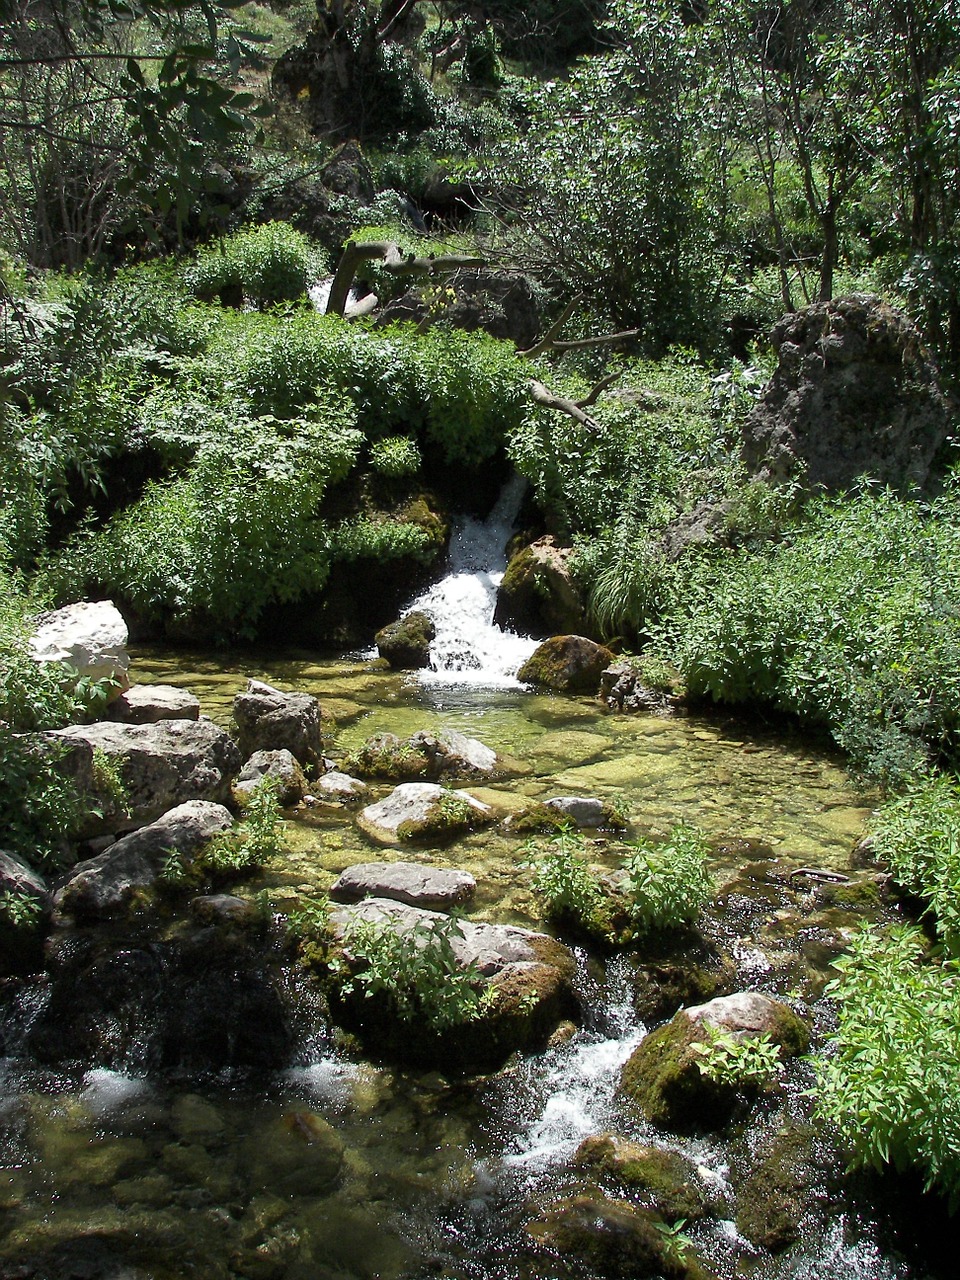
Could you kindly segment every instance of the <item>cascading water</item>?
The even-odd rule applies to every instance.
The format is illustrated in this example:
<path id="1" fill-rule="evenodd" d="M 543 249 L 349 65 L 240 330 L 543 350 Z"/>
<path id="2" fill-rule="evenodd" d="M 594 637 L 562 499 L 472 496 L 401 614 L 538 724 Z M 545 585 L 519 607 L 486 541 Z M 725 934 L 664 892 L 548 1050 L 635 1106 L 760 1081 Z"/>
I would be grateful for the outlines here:
<path id="1" fill-rule="evenodd" d="M 497 591 L 506 569 L 506 544 L 517 519 L 525 486 L 523 478 L 516 475 L 507 485 L 486 521 L 465 517 L 458 522 L 451 540 L 448 573 L 409 605 L 407 612 L 422 611 L 433 621 L 437 634 L 432 646 L 432 669 L 420 674 L 426 684 L 456 684 L 490 688 L 517 687 L 516 672 L 536 647 L 537 641 L 502 630 L 493 622 Z"/>

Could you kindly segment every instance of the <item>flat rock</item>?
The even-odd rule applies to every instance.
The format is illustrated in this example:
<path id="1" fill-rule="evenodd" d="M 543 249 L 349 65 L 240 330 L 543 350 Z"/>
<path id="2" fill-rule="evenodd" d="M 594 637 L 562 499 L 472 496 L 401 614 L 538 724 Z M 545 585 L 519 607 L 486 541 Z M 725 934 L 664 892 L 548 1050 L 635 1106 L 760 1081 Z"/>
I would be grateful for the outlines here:
<path id="1" fill-rule="evenodd" d="M 451 791 L 435 783 L 411 782 L 401 784 L 382 800 L 366 807 L 358 816 L 358 824 L 371 838 L 391 844 L 404 838 L 446 837 L 494 820 L 493 810 L 464 791 Z"/>
<path id="2" fill-rule="evenodd" d="M 207 718 L 196 720 L 164 720 L 148 725 L 132 725 L 105 721 L 86 726 L 73 726 L 44 735 L 48 741 L 85 744 L 95 752 L 100 750 L 119 771 L 128 818 L 107 815 L 83 834 L 89 835 L 153 822 L 175 806 L 191 800 L 206 800 L 221 804 L 229 802 L 231 782 L 241 765 L 241 757 L 233 738 Z"/>
<path id="3" fill-rule="evenodd" d="M 200 703 L 198 698 L 187 690 L 168 685 L 133 685 L 111 703 L 104 718 L 113 721 L 136 724 L 148 724 L 167 719 L 199 720 Z"/>
<path id="4" fill-rule="evenodd" d="M 128 629 L 119 611 L 111 601 L 81 602 L 41 615 L 29 644 L 30 655 L 39 663 L 58 662 L 68 665 L 76 671 L 78 678 L 84 677 L 94 680 L 108 679 L 115 681 L 121 690 L 128 686 L 129 657 L 126 651 Z"/>
<path id="5" fill-rule="evenodd" d="M 330 888 L 330 897 L 339 902 L 352 903 L 368 897 L 388 899 L 423 908 L 443 910 L 467 902 L 476 891 L 476 879 L 468 873 L 457 869 L 434 867 L 402 861 L 393 863 L 381 862 L 362 863 L 347 868 Z"/>
<path id="6" fill-rule="evenodd" d="M 78 863 L 54 894 L 53 905 L 58 916 L 82 922 L 97 920 L 124 909 L 155 884 L 168 858 L 175 853 L 188 862 L 212 836 L 227 831 L 233 824 L 232 814 L 221 805 L 205 801 L 190 801 L 175 807 L 155 822 L 121 839 L 97 857 Z"/>

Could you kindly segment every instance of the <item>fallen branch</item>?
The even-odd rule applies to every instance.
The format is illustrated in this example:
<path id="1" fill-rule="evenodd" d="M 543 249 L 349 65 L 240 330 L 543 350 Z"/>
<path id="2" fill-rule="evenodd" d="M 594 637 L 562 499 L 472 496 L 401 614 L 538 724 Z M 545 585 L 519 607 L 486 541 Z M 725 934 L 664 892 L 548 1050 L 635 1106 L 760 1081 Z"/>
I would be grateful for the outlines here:
<path id="1" fill-rule="evenodd" d="M 587 396 L 576 402 L 578 408 L 585 409 L 592 406 L 607 388 L 615 383 L 623 376 L 624 370 L 621 369 L 611 373 L 598 381 L 591 389 Z"/>
<path id="2" fill-rule="evenodd" d="M 352 240 L 346 243 L 334 276 L 324 314 L 343 316 L 351 288 L 361 262 L 380 259 L 387 271 L 399 276 L 428 276 L 463 269 L 476 269 L 486 266 L 486 259 L 470 255 L 451 254 L 421 257 L 411 253 L 406 255 L 397 243 L 388 241 L 357 242 Z"/>
<path id="3" fill-rule="evenodd" d="M 599 430 L 599 424 L 586 413 L 580 405 L 573 401 L 563 397 L 558 396 L 552 392 L 542 383 L 536 380 L 531 380 L 529 384 L 530 392 L 535 403 L 547 408 L 561 412 L 593 431 Z"/>

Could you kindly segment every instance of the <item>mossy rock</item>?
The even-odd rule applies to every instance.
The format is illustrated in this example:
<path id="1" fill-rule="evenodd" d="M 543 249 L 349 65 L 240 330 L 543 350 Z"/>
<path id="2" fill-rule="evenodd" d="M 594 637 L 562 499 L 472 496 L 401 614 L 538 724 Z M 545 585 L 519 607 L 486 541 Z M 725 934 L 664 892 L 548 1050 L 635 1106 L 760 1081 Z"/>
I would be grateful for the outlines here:
<path id="1" fill-rule="evenodd" d="M 430 770 L 430 760 L 427 752 L 412 745 L 409 739 L 402 739 L 392 733 L 382 733 L 372 737 L 355 753 L 344 760 L 343 767 L 347 773 L 355 773 L 362 777 L 399 781 L 416 780 L 428 777 Z"/>
<path id="2" fill-rule="evenodd" d="M 637 1104 L 650 1122 L 679 1131 L 720 1129 L 728 1123 L 740 1102 L 757 1097 L 758 1085 L 714 1080 L 702 1072 L 702 1047 L 711 1044 L 713 1031 L 720 1031 L 738 1040 L 765 1036 L 779 1046 L 782 1056 L 792 1056 L 805 1052 L 809 1044 L 809 1030 L 803 1021 L 784 1003 L 757 992 L 742 992 L 680 1011 L 667 1024 L 647 1036 L 630 1057 L 621 1072 L 620 1089 Z"/>
<path id="3" fill-rule="evenodd" d="M 539 646 L 518 672 L 520 682 L 540 685 L 564 693 L 585 693 L 596 694 L 599 687 L 601 674 L 614 660 L 614 655 L 609 649 L 583 636 L 567 635 L 552 637 Z"/>
<path id="4" fill-rule="evenodd" d="M 585 600 L 570 571 L 571 549 L 557 546 L 554 538 L 548 535 L 512 555 L 498 590 L 494 621 L 504 629 L 514 630 L 538 638 L 579 631 L 584 625 L 586 619 Z"/>
<path id="5" fill-rule="evenodd" d="M 764 1157 L 737 1190 L 735 1219 L 738 1231 L 755 1246 L 770 1252 L 779 1252 L 793 1244 L 800 1237 L 800 1224 L 809 1207 L 815 1180 L 815 1164 L 812 1153 L 814 1131 L 811 1126 L 791 1126 L 777 1134 Z"/>
<path id="6" fill-rule="evenodd" d="M 380 656 L 387 661 L 392 669 L 403 670 L 414 670 L 428 667 L 430 660 L 430 646 L 437 633 L 432 620 L 424 612 L 414 611 L 378 631 L 375 638 Z"/>
<path id="7" fill-rule="evenodd" d="M 729 990 L 736 978 L 736 970 L 732 961 L 726 960 L 714 963 L 682 959 L 677 961 L 669 961 L 644 963 L 638 969 L 635 977 L 634 1008 L 639 1018 L 647 1025 L 655 1025 L 671 1017 L 681 1008 L 707 1001 Z"/>
<path id="8" fill-rule="evenodd" d="M 397 836 L 404 841 L 420 841 L 433 844 L 444 843 L 468 832 L 489 824 L 495 819 L 486 807 L 481 808 L 452 791 L 448 791 L 430 805 L 423 815 L 400 823 L 396 830 Z"/>
<path id="9" fill-rule="evenodd" d="M 650 1206 L 670 1222 L 682 1219 L 694 1221 L 707 1215 L 710 1210 L 710 1198 L 693 1162 L 679 1153 L 662 1148 L 646 1146 L 611 1133 L 588 1137 L 581 1143 L 574 1156 L 574 1163 L 581 1168 L 591 1169 L 631 1190 L 645 1195 L 650 1201 Z"/>
<path id="10" fill-rule="evenodd" d="M 573 1258 L 582 1264 L 591 1276 L 638 1280 L 643 1277 L 666 1277 L 670 1280 L 706 1280 L 706 1274 L 695 1260 L 684 1255 L 671 1241 L 662 1218 L 651 1210 L 593 1191 L 556 1202 L 526 1226 L 527 1233 L 542 1248 L 565 1260 Z"/>

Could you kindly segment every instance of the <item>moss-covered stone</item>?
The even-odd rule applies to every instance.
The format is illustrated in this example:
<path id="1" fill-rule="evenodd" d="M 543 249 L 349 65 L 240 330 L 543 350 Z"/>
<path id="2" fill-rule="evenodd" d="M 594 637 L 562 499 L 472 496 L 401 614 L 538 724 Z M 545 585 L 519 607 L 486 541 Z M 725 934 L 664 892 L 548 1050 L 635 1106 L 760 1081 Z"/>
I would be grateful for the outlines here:
<path id="1" fill-rule="evenodd" d="M 559 692 L 596 694 L 599 687 L 601 674 L 614 660 L 614 655 L 609 649 L 583 636 L 567 635 L 553 637 L 542 643 L 517 673 L 521 682 L 541 685 Z"/>
<path id="2" fill-rule="evenodd" d="M 814 1133 L 811 1126 L 789 1127 L 777 1134 L 763 1158 L 737 1190 L 735 1224 L 742 1235 L 759 1248 L 775 1253 L 787 1248 L 799 1238 L 801 1220 L 809 1207 L 815 1175 L 811 1149 Z"/>
<path id="3" fill-rule="evenodd" d="M 574 1163 L 583 1168 L 591 1169 L 631 1190 L 644 1194 L 651 1206 L 668 1221 L 683 1219 L 693 1222 L 709 1213 L 709 1197 L 692 1161 L 675 1151 L 640 1144 L 610 1133 L 588 1137 L 582 1142 L 574 1157 Z"/>
<path id="4" fill-rule="evenodd" d="M 567 634 L 581 630 L 585 623 L 585 605 L 583 594 L 573 578 L 570 568 L 571 549 L 559 547 L 552 536 L 547 536 L 520 550 L 512 556 L 499 588 L 494 619 L 499 626 L 539 638 L 563 632 Z"/>
<path id="5" fill-rule="evenodd" d="M 375 638 L 379 654 L 393 669 L 408 670 L 420 669 L 428 666 L 430 661 L 430 645 L 436 635 L 436 629 L 431 619 L 422 611 L 414 611 L 378 631 Z"/>

